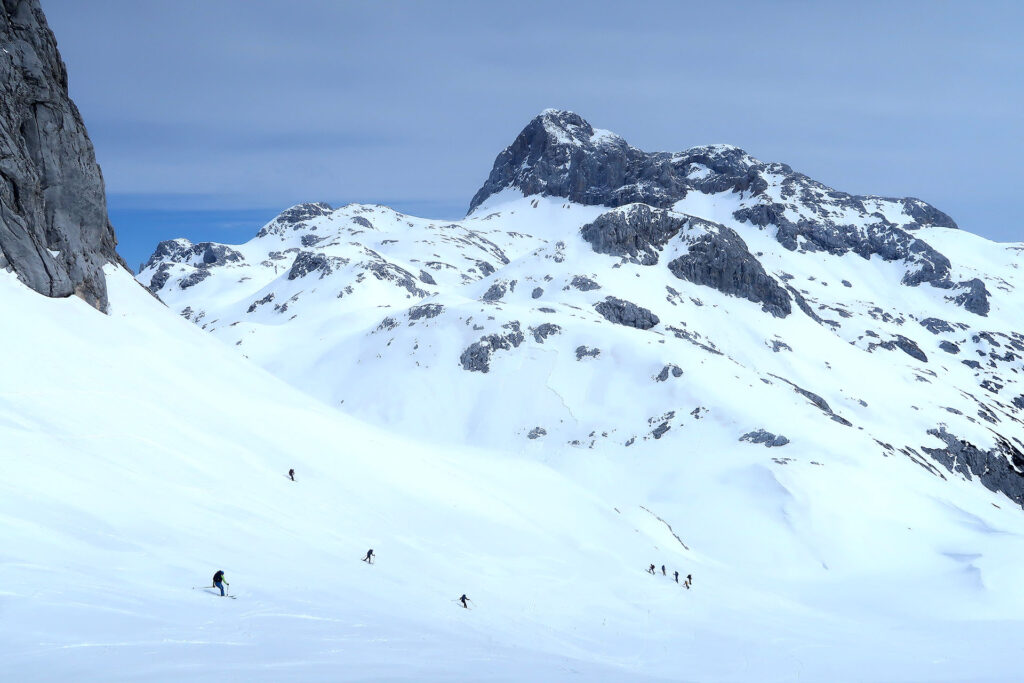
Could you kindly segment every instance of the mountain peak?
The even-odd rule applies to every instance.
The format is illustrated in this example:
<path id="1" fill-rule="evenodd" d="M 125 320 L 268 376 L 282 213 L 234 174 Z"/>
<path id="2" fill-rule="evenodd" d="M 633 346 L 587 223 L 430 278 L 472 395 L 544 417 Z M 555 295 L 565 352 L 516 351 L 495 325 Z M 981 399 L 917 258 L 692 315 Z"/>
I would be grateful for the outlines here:
<path id="1" fill-rule="evenodd" d="M 614 207 L 641 202 L 657 208 L 669 208 L 686 199 L 691 192 L 710 195 L 728 192 L 758 199 L 772 215 L 750 218 L 762 228 L 771 222 L 783 233 L 801 233 L 807 230 L 783 224 L 784 215 L 798 214 L 796 203 L 821 205 L 802 218 L 815 224 L 835 209 L 835 216 L 859 214 L 858 222 L 878 223 L 880 227 L 897 226 L 913 230 L 927 225 L 957 228 L 951 217 L 918 199 L 850 195 L 835 190 L 794 171 L 787 164 L 762 162 L 735 145 L 719 144 L 694 147 L 675 153 L 641 151 L 613 133 L 595 128 L 575 112 L 547 108 L 531 120 L 508 147 L 497 156 L 488 179 L 472 199 L 469 209 L 470 214 L 490 197 L 508 189 L 519 190 L 525 196 L 537 195 L 561 197 L 577 204 Z M 879 213 L 880 203 L 897 206 L 887 213 Z"/>
<path id="2" fill-rule="evenodd" d="M 332 206 L 325 202 L 307 202 L 294 205 L 283 211 L 268 223 L 258 232 L 258 236 L 262 237 L 268 234 L 282 234 L 291 229 L 299 228 L 307 221 L 332 214 L 334 210 Z"/>
<path id="3" fill-rule="evenodd" d="M 562 196 L 583 204 L 608 204 L 603 189 L 620 180 L 623 157 L 644 154 L 632 148 L 620 137 L 609 131 L 597 129 L 575 112 L 556 109 L 545 109 L 527 124 L 512 143 L 498 155 L 488 179 L 474 197 L 470 206 L 470 213 L 490 196 L 508 188 L 518 188 L 526 195 L 536 194 Z M 596 196 L 589 193 L 591 189 L 597 190 Z"/>
<path id="4" fill-rule="evenodd" d="M 283 211 L 273 220 L 277 222 L 292 224 L 310 220 L 310 219 L 331 214 L 334 210 L 332 206 L 325 202 L 307 202 L 294 205 Z"/>
<path id="5" fill-rule="evenodd" d="M 737 146 L 726 144 L 699 146 L 674 154 L 663 152 L 645 152 L 631 146 L 621 137 L 609 131 L 595 128 L 576 112 L 558 109 L 545 109 L 528 123 L 511 145 L 499 154 L 487 180 L 474 197 L 470 206 L 470 213 L 492 195 L 509 188 L 519 189 L 526 196 L 535 194 L 564 197 L 576 203 L 614 207 L 639 202 L 665 209 L 684 197 L 696 185 L 705 192 L 708 176 L 713 178 L 714 192 L 730 189 L 748 190 L 755 171 L 768 166 Z M 773 166 L 782 172 L 793 173 L 788 166 L 782 164 Z"/>

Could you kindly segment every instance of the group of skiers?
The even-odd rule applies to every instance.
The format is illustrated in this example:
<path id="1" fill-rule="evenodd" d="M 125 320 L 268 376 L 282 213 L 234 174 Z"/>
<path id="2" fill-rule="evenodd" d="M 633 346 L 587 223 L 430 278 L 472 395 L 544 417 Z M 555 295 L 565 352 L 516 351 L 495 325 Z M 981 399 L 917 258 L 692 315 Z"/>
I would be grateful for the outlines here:
<path id="1" fill-rule="evenodd" d="M 213 584 L 210 588 L 218 588 L 222 597 L 226 595 L 224 585 L 231 586 L 225 579 L 223 570 L 218 570 L 213 577 Z M 374 564 L 375 552 L 371 547 L 361 560 L 370 564 Z M 467 597 L 466 594 L 462 594 L 456 601 L 461 603 L 464 608 L 469 609 L 469 603 L 473 601 Z M 692 575 L 687 574 L 682 585 L 689 590 L 692 583 Z M 295 481 L 295 471 L 293 467 L 288 472 L 287 476 L 291 481 Z M 653 575 L 656 575 L 656 566 L 652 563 L 647 571 Z M 679 583 L 679 571 L 673 571 L 674 579 L 677 584 Z M 661 571 L 663 575 L 667 576 L 667 571 L 665 565 L 661 565 Z"/>
<path id="2" fill-rule="evenodd" d="M 692 574 L 687 574 L 682 584 L 685 588 L 690 589 L 692 584 Z M 645 571 L 655 576 L 657 569 L 655 564 L 650 564 L 649 568 Z M 678 570 L 673 572 L 675 582 L 679 584 L 679 574 Z M 663 575 L 667 576 L 666 566 L 663 564 L 660 568 Z"/>

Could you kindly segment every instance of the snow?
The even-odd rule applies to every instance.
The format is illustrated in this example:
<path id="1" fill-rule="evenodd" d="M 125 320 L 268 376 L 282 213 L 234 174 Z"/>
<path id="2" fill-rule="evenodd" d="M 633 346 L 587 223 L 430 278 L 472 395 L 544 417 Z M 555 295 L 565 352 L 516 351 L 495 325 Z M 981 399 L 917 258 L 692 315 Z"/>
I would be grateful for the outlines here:
<path id="1" fill-rule="evenodd" d="M 715 439 L 733 439 L 761 427 L 822 448 L 879 454 L 878 442 L 916 449 L 940 445 L 927 432 L 939 425 L 985 449 L 996 443 L 987 422 L 976 419 L 980 407 L 999 415 L 1001 433 L 1014 433 L 1011 398 L 1023 392 L 1014 363 L 975 370 L 959 362 L 969 354 L 991 350 L 972 339 L 978 329 L 1012 332 L 1021 313 L 1018 299 L 999 290 L 1016 287 L 1015 252 L 961 232 L 932 227 L 917 231 L 925 237 L 950 234 L 941 247 L 956 257 L 953 278 L 982 277 L 994 294 L 991 314 L 983 319 L 946 300 L 958 290 L 901 286 L 909 264 L 853 254 L 803 253 L 781 248 L 772 231 L 737 222 L 732 215 L 744 200 L 739 194 L 691 192 L 673 208 L 681 214 L 699 216 L 735 229 L 770 274 L 796 288 L 829 324 L 817 324 L 798 310 L 783 320 L 765 315 L 758 304 L 678 279 L 664 268 L 622 263 L 593 251 L 578 235 L 579 227 L 608 209 L 574 204 L 558 197 L 525 197 L 511 189 L 494 196 L 462 222 L 441 224 L 378 207 L 349 206 L 283 235 L 260 237 L 236 248 L 247 262 L 215 267 L 206 281 L 182 291 L 174 278 L 158 293 L 165 301 L 279 377 L 347 413 L 410 436 L 506 449 L 537 448 L 547 456 L 566 447 L 617 451 L 631 439 L 649 443 L 655 426 L 669 425 L 664 445 L 690 440 L 715 426 Z M 268 252 L 293 246 L 309 230 L 324 239 L 311 250 L 351 261 L 334 273 L 288 279 L 289 257 L 265 266 Z M 650 308 L 663 323 L 650 334 L 612 324 L 596 313 L 593 306 L 610 294 Z M 467 372 L 459 365 L 462 351 L 485 336 L 508 334 L 518 324 L 525 341 L 515 349 L 495 349 L 488 374 Z M 436 285 L 417 281 L 418 294 L 367 273 L 367 253 L 415 275 L 426 266 Z M 838 424 L 792 389 L 791 383 L 822 396 L 837 414 L 855 423 L 853 429 Z M 928 358 L 928 363 L 876 345 L 899 336 L 913 340 Z M 685 254 L 697 231 L 667 244 L 660 264 Z M 916 321 L 933 316 L 962 327 L 952 333 L 932 334 Z M 413 317 L 408 308 L 425 302 L 443 307 L 439 317 Z M 670 363 L 687 374 L 681 381 L 651 382 Z M 990 396 L 978 385 L 988 377 L 1006 386 L 1001 396 Z M 588 276 L 602 288 L 582 293 L 573 286 L 575 276 Z M 581 346 L 601 349 L 601 355 L 582 364 L 574 351 Z M 531 330 L 550 323 L 560 328 L 555 336 L 536 340 Z M 953 340 L 965 350 L 958 358 L 938 346 Z M 1006 261 L 998 277 L 983 266 L 997 257 Z M 703 423 L 685 416 L 701 407 L 713 416 Z M 540 426 L 547 434 L 530 444 L 525 436 Z M 356 216 L 370 221 L 372 229 L 350 223 Z M 482 259 L 497 271 L 490 275 L 477 265 Z M 502 293 L 497 301 L 485 300 L 496 287 Z"/>
<path id="2" fill-rule="evenodd" d="M 1017 245 L 997 245 L 960 231 L 925 227 L 916 234 L 954 258 L 955 277 L 984 277 L 994 298 L 988 319 L 946 302 L 947 290 L 899 285 L 907 263 L 783 250 L 770 232 L 733 220 L 738 195 L 689 193 L 673 210 L 733 227 L 769 273 L 795 286 L 833 327 L 799 313 L 772 318 L 755 303 L 680 280 L 664 267 L 714 226 L 696 223 L 667 244 L 654 267 L 595 253 L 577 231 L 607 209 L 511 191 L 494 196 L 462 222 L 430 221 L 377 206 L 352 205 L 296 225 L 275 224 L 237 249 L 245 261 L 210 266 L 209 277 L 184 290 L 178 284 L 200 264 L 175 262 L 160 304 L 117 267 L 107 269 L 112 313 L 106 317 L 76 298 L 47 300 L 0 271 L 5 348 L 0 374 L 0 440 L 4 445 L 0 503 L 0 668 L 16 681 L 312 680 L 722 680 L 1015 681 L 1023 599 L 1019 589 L 1024 540 L 1022 511 L 1002 494 L 879 445 L 939 447 L 927 430 L 939 424 L 984 448 L 995 436 L 965 392 L 974 392 L 1000 413 L 1000 433 L 1018 434 L 1006 397 L 1019 394 L 1018 361 L 975 372 L 936 348 L 941 339 L 957 340 L 967 357 L 988 346 L 970 339 L 977 329 L 1013 331 L 1021 318 Z M 610 294 L 649 307 L 662 321 L 647 331 L 611 324 L 592 307 Z M 483 336 L 508 334 L 513 321 L 524 335 L 520 346 L 493 351 L 488 373 L 465 371 L 459 354 Z M 902 333 L 926 350 L 927 364 L 898 351 L 868 350 L 868 328 L 883 338 Z M 337 259 L 332 270 L 288 279 L 299 250 Z M 737 440 L 758 427 L 787 436 L 789 445 L 771 449 Z M 836 423 L 788 384 L 820 394 L 852 427 Z M 932 314 L 967 328 L 934 336 L 915 321 Z M 222 599 L 204 586 L 222 568 L 237 600 Z M 421 293 L 373 273 L 383 267 L 409 272 Z M 999 371 L 1005 395 L 988 397 L 977 382 Z M 675 569 L 695 577 L 689 592 L 670 580 Z M 546 322 L 562 328 L 539 342 L 532 332 Z M 414 317 L 413 306 L 443 305 L 438 315 Z M 597 280 L 601 289 L 579 290 L 576 275 Z M 601 349 L 597 358 L 576 359 L 580 345 Z M 372 568 L 358 559 L 372 546 L 379 558 Z M 644 573 L 649 563 L 667 566 L 669 577 Z M 462 592 L 475 601 L 471 611 L 454 602 Z M 656 379 L 669 363 L 683 374 Z M 497 300 L 483 300 L 494 285 L 505 290 Z M 138 276 L 149 283 L 159 263 Z"/>
<path id="3" fill-rule="evenodd" d="M 681 564 L 684 553 L 663 544 L 663 529 L 637 534 L 622 514 L 545 467 L 467 448 L 445 451 L 398 438 L 344 417 L 274 379 L 159 305 L 121 270 L 109 270 L 112 314 L 106 318 L 77 299 L 45 300 L 2 273 L 5 321 L 21 331 L 8 346 L 0 404 L 0 429 L 7 454 L 0 492 L 0 535 L 4 540 L 0 660 L 10 680 L 225 680 L 280 680 L 282 675 L 310 680 L 374 677 L 420 679 L 469 671 L 477 680 L 507 680 L 510 662 L 548 678 L 573 669 L 598 677 L 621 676 L 629 655 L 602 652 L 576 625 L 596 620 L 590 601 L 571 600 L 571 594 L 596 590 L 607 596 L 604 633 L 618 633 L 615 613 L 635 622 L 637 609 L 602 586 L 607 570 L 638 581 L 640 557 Z M 224 569 L 237 601 L 222 600 L 205 586 L 215 569 Z M 637 581 L 643 601 L 670 590 Z M 474 611 L 462 611 L 452 600 L 465 591 L 476 602 Z M 358 560 L 371 545 L 378 553 L 378 563 L 371 568 Z M 289 467 L 297 469 L 297 484 L 283 476 Z"/>
<path id="4" fill-rule="evenodd" d="M 590 136 L 590 142 L 595 145 L 606 144 L 615 144 L 622 140 L 621 137 L 610 131 L 602 129 L 594 129 L 594 133 Z"/>

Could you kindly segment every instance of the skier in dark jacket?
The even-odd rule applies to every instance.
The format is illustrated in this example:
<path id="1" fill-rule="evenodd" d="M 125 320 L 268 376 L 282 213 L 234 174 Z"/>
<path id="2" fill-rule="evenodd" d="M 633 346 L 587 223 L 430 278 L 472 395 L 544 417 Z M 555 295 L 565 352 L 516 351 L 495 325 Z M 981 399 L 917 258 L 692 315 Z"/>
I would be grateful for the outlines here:
<path id="1" fill-rule="evenodd" d="M 366 556 L 362 560 L 370 564 L 374 564 L 373 563 L 374 552 L 372 548 L 367 551 Z"/>
<path id="2" fill-rule="evenodd" d="M 661 570 L 663 574 L 663 576 L 667 576 L 666 569 L 665 565 L 661 565 Z"/>
<path id="3" fill-rule="evenodd" d="M 463 607 L 468 609 L 468 605 L 467 602 L 469 600 L 465 594 L 463 594 L 458 600 L 461 602 Z"/>
<path id="4" fill-rule="evenodd" d="M 679 583 L 679 573 L 678 571 L 674 571 L 674 579 L 677 584 Z"/>
<path id="5" fill-rule="evenodd" d="M 294 469 L 290 469 L 288 473 L 288 475 L 292 481 L 295 481 L 295 471 Z"/>
<path id="6" fill-rule="evenodd" d="M 231 585 L 224 579 L 224 573 L 222 570 L 218 570 L 213 577 L 213 586 L 220 589 L 221 596 L 225 596 L 225 592 L 224 585 Z"/>
<path id="7" fill-rule="evenodd" d="M 653 564 L 652 563 L 649 567 L 649 568 L 647 571 L 653 575 L 655 574 L 655 565 Z"/>
<path id="8" fill-rule="evenodd" d="M 690 574 L 689 573 L 686 577 L 684 584 L 687 589 L 690 589 L 692 584 L 692 575 Z"/>

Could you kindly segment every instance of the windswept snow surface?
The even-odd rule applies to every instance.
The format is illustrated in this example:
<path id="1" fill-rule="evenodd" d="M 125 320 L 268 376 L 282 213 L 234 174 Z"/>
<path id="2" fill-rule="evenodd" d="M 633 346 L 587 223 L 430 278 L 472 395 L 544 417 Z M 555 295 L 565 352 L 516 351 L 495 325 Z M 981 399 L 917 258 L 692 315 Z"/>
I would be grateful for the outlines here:
<path id="1" fill-rule="evenodd" d="M 386 434 L 307 398 L 163 308 L 120 270 L 108 269 L 112 315 L 107 318 L 77 299 L 53 300 L 35 295 L 8 274 L 0 274 L 5 347 L 0 406 L 4 475 L 0 481 L 0 671 L 11 681 L 664 680 L 1014 680 L 1023 602 L 1017 589 L 1024 528 L 1020 511 L 981 487 L 933 478 L 907 458 L 831 458 L 827 467 L 808 463 L 811 447 L 794 454 L 800 461 L 781 468 L 765 458 L 764 447 L 709 438 L 666 455 L 647 448 L 614 459 L 599 451 L 572 451 L 553 468 L 510 451 L 440 448 Z M 693 591 L 643 571 L 649 562 L 695 576 Z M 225 570 L 235 600 L 223 599 L 205 587 L 216 568 Z M 358 560 L 369 546 L 379 555 L 373 567 Z M 465 591 L 475 609 L 463 611 L 454 600 Z"/>

